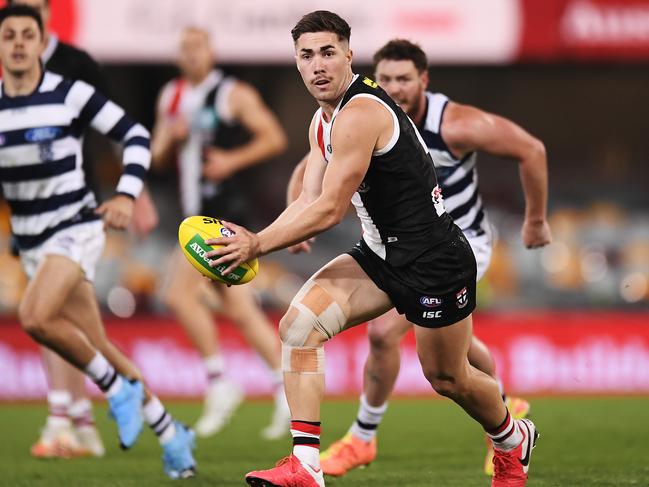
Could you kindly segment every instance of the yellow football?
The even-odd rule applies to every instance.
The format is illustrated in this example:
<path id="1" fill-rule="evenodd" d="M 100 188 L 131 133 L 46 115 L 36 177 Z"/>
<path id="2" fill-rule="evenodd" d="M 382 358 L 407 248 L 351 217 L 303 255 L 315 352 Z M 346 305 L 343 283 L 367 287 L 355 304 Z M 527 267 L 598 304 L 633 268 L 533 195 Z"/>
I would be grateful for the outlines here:
<path id="1" fill-rule="evenodd" d="M 257 258 L 242 264 L 226 275 L 221 274 L 230 264 L 224 264 L 214 267 L 209 266 L 209 260 L 204 254 L 218 247 L 205 244 L 206 239 L 232 236 L 232 231 L 222 225 L 221 221 L 216 218 L 203 216 L 192 216 L 184 219 L 179 226 L 178 235 L 179 244 L 186 258 L 199 272 L 208 278 L 228 284 L 236 285 L 248 283 L 257 275 L 259 265 Z"/>

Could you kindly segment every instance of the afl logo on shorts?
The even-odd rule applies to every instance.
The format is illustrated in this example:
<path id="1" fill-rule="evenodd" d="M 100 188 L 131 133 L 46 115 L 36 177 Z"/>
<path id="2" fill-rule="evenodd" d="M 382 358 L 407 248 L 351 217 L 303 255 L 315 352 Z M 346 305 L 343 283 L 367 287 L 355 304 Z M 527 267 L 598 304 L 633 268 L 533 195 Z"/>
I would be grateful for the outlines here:
<path id="1" fill-rule="evenodd" d="M 458 308 L 461 309 L 465 307 L 467 305 L 468 301 L 468 295 L 466 287 L 465 286 L 462 290 L 457 293 L 456 294 L 456 303 Z"/>
<path id="2" fill-rule="evenodd" d="M 441 298 L 426 296 L 422 296 L 420 299 L 420 304 L 421 304 L 425 307 L 430 308 L 434 308 L 439 306 L 443 303 Z"/>
<path id="3" fill-rule="evenodd" d="M 220 233 L 221 233 L 223 237 L 232 237 L 236 234 L 224 226 L 220 229 Z"/>

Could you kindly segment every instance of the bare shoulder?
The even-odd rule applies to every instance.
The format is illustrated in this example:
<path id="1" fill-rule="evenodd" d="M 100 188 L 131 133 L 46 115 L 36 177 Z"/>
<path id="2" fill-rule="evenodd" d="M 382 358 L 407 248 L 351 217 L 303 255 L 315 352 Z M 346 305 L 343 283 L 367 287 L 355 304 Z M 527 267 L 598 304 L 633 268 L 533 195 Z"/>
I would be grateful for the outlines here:
<path id="1" fill-rule="evenodd" d="M 230 95 L 231 101 L 235 103 L 239 102 L 243 103 L 256 102 L 261 99 L 260 95 L 257 89 L 250 84 L 244 81 L 240 80 L 235 80 L 232 86 Z"/>
<path id="2" fill-rule="evenodd" d="M 384 128 L 388 126 L 392 127 L 392 116 L 387 108 L 381 103 L 369 97 L 356 97 L 349 101 L 343 108 L 336 117 L 336 125 L 345 124 L 360 124 L 358 128 L 373 128 Z"/>
<path id="3" fill-rule="evenodd" d="M 484 128 L 485 124 L 489 124 L 491 120 L 490 114 L 474 106 L 453 102 L 449 102 L 444 112 L 441 129 L 443 135 L 447 143 L 451 143 L 462 140 L 469 134 Z"/>

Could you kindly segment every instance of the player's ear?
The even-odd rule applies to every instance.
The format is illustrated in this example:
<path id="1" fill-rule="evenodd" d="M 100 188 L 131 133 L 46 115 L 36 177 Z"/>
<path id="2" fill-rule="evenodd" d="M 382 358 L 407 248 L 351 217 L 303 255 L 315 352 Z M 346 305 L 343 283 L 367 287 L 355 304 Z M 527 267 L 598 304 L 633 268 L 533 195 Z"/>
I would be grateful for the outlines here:
<path id="1" fill-rule="evenodd" d="M 420 75 L 420 78 L 422 83 L 426 88 L 429 84 L 429 76 L 427 68 L 426 70 L 422 71 Z"/>
<path id="2" fill-rule="evenodd" d="M 353 56 L 353 52 L 351 48 L 348 48 L 347 51 L 346 56 L 348 60 L 348 64 L 351 65 L 352 63 Z"/>

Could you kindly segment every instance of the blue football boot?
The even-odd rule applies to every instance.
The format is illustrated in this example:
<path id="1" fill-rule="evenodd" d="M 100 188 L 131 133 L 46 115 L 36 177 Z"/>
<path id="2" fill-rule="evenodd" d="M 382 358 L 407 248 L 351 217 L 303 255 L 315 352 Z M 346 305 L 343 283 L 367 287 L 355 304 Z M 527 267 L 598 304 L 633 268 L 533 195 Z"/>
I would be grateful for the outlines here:
<path id="1" fill-rule="evenodd" d="M 142 430 L 143 426 L 143 417 L 142 408 L 144 397 L 144 392 L 142 383 L 138 381 L 132 382 L 122 376 L 122 385 L 116 394 L 108 398 L 110 413 L 117 425 L 121 449 L 127 449 L 133 446 Z"/>
<path id="2" fill-rule="evenodd" d="M 184 479 L 194 477 L 196 472 L 196 463 L 192 455 L 192 451 L 195 447 L 195 435 L 193 431 L 177 421 L 174 421 L 175 433 L 172 439 L 162 446 L 163 450 L 163 464 L 165 473 L 172 479 Z"/>

